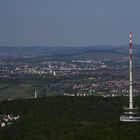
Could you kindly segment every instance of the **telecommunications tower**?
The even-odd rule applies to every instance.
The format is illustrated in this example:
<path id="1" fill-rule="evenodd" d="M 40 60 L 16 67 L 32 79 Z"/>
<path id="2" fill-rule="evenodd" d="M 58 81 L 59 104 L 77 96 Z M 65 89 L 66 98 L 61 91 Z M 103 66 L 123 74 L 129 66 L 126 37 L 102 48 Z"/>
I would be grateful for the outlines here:
<path id="1" fill-rule="evenodd" d="M 130 32 L 130 53 L 129 68 L 129 74 L 130 72 L 129 78 L 130 82 L 129 80 L 129 107 L 125 108 L 127 107 L 124 107 L 124 114 L 120 116 L 120 121 L 123 122 L 139 122 L 140 120 L 140 116 L 138 116 L 138 107 L 134 107 L 133 104 L 133 90 L 132 85 L 133 87 L 133 83 L 132 80 L 133 82 L 132 75 L 132 32 Z"/>

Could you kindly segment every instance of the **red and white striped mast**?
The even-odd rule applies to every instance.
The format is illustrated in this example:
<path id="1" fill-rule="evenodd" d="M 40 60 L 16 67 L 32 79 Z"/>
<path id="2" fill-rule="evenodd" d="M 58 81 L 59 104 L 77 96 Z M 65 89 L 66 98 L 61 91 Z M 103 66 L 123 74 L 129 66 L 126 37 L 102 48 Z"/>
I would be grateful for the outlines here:
<path id="1" fill-rule="evenodd" d="M 129 64 L 130 62 L 129 67 L 130 79 L 129 83 L 130 81 L 129 86 L 129 106 L 128 108 L 124 107 L 124 111 L 125 110 L 123 115 L 120 116 L 120 121 L 123 122 L 140 122 L 140 117 L 138 111 L 138 107 L 133 107 L 133 99 L 132 84 L 133 81 L 132 76 L 132 32 L 130 32 L 130 57 Z"/>
<path id="2" fill-rule="evenodd" d="M 133 82 L 132 75 L 132 32 L 130 32 L 130 63 L 129 67 L 130 77 L 130 81 L 129 94 L 129 108 L 132 109 L 133 109 L 133 99 L 132 86 L 132 80 Z"/>

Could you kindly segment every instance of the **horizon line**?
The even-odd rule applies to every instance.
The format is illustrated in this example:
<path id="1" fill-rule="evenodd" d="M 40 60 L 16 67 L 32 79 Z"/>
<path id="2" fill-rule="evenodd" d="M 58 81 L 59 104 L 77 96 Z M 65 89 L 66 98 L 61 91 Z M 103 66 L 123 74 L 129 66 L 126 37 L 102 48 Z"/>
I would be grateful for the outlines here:
<path id="1" fill-rule="evenodd" d="M 104 44 L 106 45 L 87 45 L 88 46 L 84 45 L 82 46 L 78 45 L 72 46 L 74 45 L 70 46 L 65 45 L 67 46 L 61 45 L 57 45 L 59 46 L 54 45 L 56 46 L 52 45 L 25 45 L 27 46 L 23 45 L 14 45 L 16 46 L 12 45 L 13 46 L 7 45 L 0 45 L 0 49 L 2 47 L 98 47 L 99 46 L 99 47 L 103 46 L 114 47 L 112 46 L 116 47 L 119 46 L 117 47 L 122 46 L 128 46 L 129 44 L 115 45 L 108 45 Z M 139 45 L 140 45 L 140 44 L 132 44 L 136 46 Z"/>

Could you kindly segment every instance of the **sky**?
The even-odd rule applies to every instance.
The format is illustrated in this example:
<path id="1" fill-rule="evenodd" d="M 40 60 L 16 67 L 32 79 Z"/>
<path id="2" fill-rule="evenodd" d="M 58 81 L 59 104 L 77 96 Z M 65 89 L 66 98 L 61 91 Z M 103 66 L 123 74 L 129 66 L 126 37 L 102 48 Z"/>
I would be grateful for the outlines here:
<path id="1" fill-rule="evenodd" d="M 129 43 L 129 32 L 132 31 L 133 33 L 133 44 L 140 44 L 140 15 L 139 17 L 140 9 L 140 0 L 0 0 L 0 46 L 79 46 L 102 45 L 125 45 Z"/>

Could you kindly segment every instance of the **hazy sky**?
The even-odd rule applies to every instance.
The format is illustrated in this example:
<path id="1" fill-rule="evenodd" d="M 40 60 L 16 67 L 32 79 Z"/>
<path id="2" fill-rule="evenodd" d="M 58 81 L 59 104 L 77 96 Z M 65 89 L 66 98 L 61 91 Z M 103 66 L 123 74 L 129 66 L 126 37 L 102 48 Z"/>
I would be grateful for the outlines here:
<path id="1" fill-rule="evenodd" d="M 129 44 L 129 32 L 132 31 L 134 35 L 133 42 L 136 43 L 140 43 L 140 0 L 0 0 L 0 46 L 49 46 L 71 46 L 102 45 L 112 45 Z"/>

